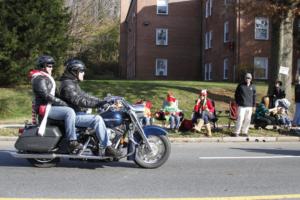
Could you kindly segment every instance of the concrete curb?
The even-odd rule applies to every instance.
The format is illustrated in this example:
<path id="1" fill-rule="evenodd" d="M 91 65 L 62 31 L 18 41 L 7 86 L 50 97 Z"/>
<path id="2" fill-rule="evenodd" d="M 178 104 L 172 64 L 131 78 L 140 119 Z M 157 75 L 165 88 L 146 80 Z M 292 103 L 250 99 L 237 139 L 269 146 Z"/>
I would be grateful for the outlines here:
<path id="1" fill-rule="evenodd" d="M 197 138 L 175 138 L 171 137 L 169 138 L 172 143 L 209 143 L 228 142 L 300 142 L 300 137 L 292 136 L 282 136 L 278 137 L 217 137 L 207 138 L 203 137 Z M 0 141 L 16 141 L 17 137 L 15 136 L 0 136 Z"/>

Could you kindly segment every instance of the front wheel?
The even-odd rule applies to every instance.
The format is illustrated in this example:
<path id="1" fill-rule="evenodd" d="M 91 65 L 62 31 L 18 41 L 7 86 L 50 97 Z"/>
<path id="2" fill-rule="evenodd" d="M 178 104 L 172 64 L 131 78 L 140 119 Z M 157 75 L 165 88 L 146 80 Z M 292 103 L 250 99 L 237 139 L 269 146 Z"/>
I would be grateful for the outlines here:
<path id="1" fill-rule="evenodd" d="M 152 151 L 148 150 L 145 144 L 142 144 L 137 147 L 136 152 L 135 159 L 135 163 L 141 167 L 146 168 L 155 168 L 159 167 L 165 163 L 168 159 L 171 151 L 171 145 L 169 139 L 164 135 L 149 135 L 148 137 L 148 141 L 152 149 Z"/>
<path id="2" fill-rule="evenodd" d="M 35 159 L 29 158 L 27 159 L 33 166 L 41 168 L 46 168 L 55 167 L 60 160 L 59 158 L 49 159 Z"/>

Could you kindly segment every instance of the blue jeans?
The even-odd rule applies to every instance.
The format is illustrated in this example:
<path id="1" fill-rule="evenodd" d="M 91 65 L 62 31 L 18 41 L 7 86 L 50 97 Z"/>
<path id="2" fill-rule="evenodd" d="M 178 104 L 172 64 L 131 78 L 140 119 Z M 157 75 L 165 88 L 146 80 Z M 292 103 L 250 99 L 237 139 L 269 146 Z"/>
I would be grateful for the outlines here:
<path id="1" fill-rule="evenodd" d="M 75 123 L 77 127 L 83 127 L 95 129 L 97 137 L 100 143 L 99 145 L 104 148 L 108 146 L 111 146 L 111 142 L 109 139 L 109 134 L 108 134 L 106 126 L 102 117 L 98 115 L 83 114 L 81 112 L 80 114 L 76 116 L 76 121 Z"/>
<path id="2" fill-rule="evenodd" d="M 207 111 L 202 111 L 202 113 L 194 113 L 192 121 L 194 123 L 196 123 L 199 118 L 203 120 L 204 122 L 204 124 L 208 124 L 209 122 L 210 121 L 214 119 L 214 115 L 211 113 Z"/>
<path id="3" fill-rule="evenodd" d="M 293 124 L 298 125 L 296 126 L 300 126 L 300 103 L 296 103 L 296 109 L 294 115 Z"/>
<path id="4" fill-rule="evenodd" d="M 143 117 L 141 120 L 142 125 L 145 126 L 152 125 L 153 123 L 153 119 L 149 117 Z"/>
<path id="5" fill-rule="evenodd" d="M 68 140 L 77 140 L 75 125 L 75 121 L 76 115 L 73 109 L 69 107 L 61 106 L 52 106 L 49 113 L 48 118 L 55 120 L 64 120 L 65 127 L 66 137 Z"/>
<path id="6" fill-rule="evenodd" d="M 178 129 L 180 124 L 180 117 L 177 115 L 171 115 L 169 118 L 170 124 L 170 128 L 173 129 Z"/>

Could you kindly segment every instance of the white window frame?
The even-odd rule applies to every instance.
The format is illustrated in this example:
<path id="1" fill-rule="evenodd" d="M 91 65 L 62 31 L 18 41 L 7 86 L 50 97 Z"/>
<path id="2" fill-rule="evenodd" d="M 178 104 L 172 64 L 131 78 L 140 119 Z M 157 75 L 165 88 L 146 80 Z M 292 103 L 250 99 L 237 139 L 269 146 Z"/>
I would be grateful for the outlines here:
<path id="1" fill-rule="evenodd" d="M 213 48 L 212 47 L 212 31 L 208 31 L 210 32 L 206 32 L 205 35 L 205 49 Z"/>
<path id="2" fill-rule="evenodd" d="M 269 40 L 269 18 L 267 17 L 255 17 L 255 28 L 254 26 L 255 32 L 255 39 L 258 40 Z M 266 33 L 263 33 L 264 32 Z M 266 36 L 263 36 L 264 35 Z"/>
<path id="3" fill-rule="evenodd" d="M 212 16 L 212 1 L 214 0 L 206 0 L 205 3 L 205 18 L 209 18 L 207 17 Z"/>
<path id="4" fill-rule="evenodd" d="M 166 59 L 161 58 L 157 58 L 155 64 L 155 76 L 167 76 L 168 74 L 168 60 Z M 164 66 L 159 66 L 160 63 L 164 64 L 162 65 Z M 162 69 L 159 69 L 160 68 Z"/>
<path id="5" fill-rule="evenodd" d="M 264 80 L 268 79 L 268 57 L 254 57 L 254 78 L 257 79 Z M 260 69 L 258 68 L 266 70 L 265 71 L 265 76 L 263 77 L 258 77 L 258 75 L 256 73 L 256 69 Z M 258 62 L 266 63 L 265 64 L 265 66 L 263 67 L 256 67 L 258 66 L 257 63 Z"/>
<path id="6" fill-rule="evenodd" d="M 207 82 L 207 80 L 212 80 L 212 64 L 210 63 L 206 63 L 204 69 L 205 67 L 205 73 L 204 78 Z"/>
<path id="7" fill-rule="evenodd" d="M 224 23 L 224 43 L 229 42 L 229 22 L 227 21 L 225 22 Z"/>
<path id="8" fill-rule="evenodd" d="M 169 14 L 168 11 L 168 0 L 157 0 L 157 15 L 168 15 Z M 163 12 L 158 12 L 161 10 L 159 8 L 161 7 L 165 7 L 166 12 L 165 13 Z"/>
<path id="9" fill-rule="evenodd" d="M 296 74 L 298 76 L 300 76 L 300 58 L 298 58 L 297 61 Z"/>
<path id="10" fill-rule="evenodd" d="M 168 29 L 162 28 L 157 28 L 156 31 L 156 45 L 161 46 L 167 46 L 168 44 Z M 159 36 L 159 35 L 161 31 L 164 31 L 165 32 L 165 36 L 164 40 L 160 39 Z"/>
<path id="11" fill-rule="evenodd" d="M 229 69 L 229 59 L 227 58 L 226 57 L 223 61 L 223 79 L 226 80 L 228 79 Z"/>

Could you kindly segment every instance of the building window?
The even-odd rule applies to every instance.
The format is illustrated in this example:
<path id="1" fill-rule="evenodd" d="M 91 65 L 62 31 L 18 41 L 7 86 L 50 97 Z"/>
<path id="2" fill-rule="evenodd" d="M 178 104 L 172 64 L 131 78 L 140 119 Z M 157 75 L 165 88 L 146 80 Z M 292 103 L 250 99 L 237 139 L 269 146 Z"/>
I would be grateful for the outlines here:
<path id="1" fill-rule="evenodd" d="M 254 57 L 254 78 L 257 79 L 268 79 L 268 58 L 266 57 Z"/>
<path id="2" fill-rule="evenodd" d="M 255 39 L 260 40 L 268 40 L 269 38 L 269 19 L 265 17 L 256 17 L 255 20 Z"/>
<path id="3" fill-rule="evenodd" d="M 224 24 L 224 43 L 228 42 L 229 40 L 229 23 L 227 20 Z"/>
<path id="4" fill-rule="evenodd" d="M 155 75 L 158 76 L 167 76 L 167 59 L 156 59 L 156 70 Z"/>
<path id="5" fill-rule="evenodd" d="M 168 0 L 157 0 L 157 14 L 160 15 L 168 15 Z"/>
<path id="6" fill-rule="evenodd" d="M 297 59 L 297 67 L 296 76 L 300 76 L 300 59 Z"/>
<path id="7" fill-rule="evenodd" d="M 205 35 L 205 49 L 213 48 L 212 47 L 212 31 L 208 31 L 210 32 L 206 32 Z"/>
<path id="8" fill-rule="evenodd" d="M 205 17 L 208 18 L 210 16 L 212 16 L 212 1 L 214 0 L 206 0 L 205 5 Z"/>
<path id="9" fill-rule="evenodd" d="M 225 58 L 223 62 L 223 79 L 228 79 L 228 65 L 229 59 L 227 58 Z"/>
<path id="10" fill-rule="evenodd" d="M 168 29 L 156 29 L 156 45 L 168 45 Z"/>
<path id="11" fill-rule="evenodd" d="M 210 63 L 206 63 L 205 66 L 205 80 L 212 80 L 212 64 Z"/>

